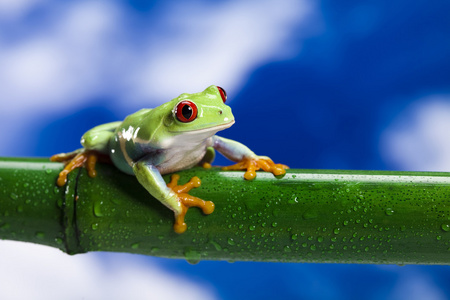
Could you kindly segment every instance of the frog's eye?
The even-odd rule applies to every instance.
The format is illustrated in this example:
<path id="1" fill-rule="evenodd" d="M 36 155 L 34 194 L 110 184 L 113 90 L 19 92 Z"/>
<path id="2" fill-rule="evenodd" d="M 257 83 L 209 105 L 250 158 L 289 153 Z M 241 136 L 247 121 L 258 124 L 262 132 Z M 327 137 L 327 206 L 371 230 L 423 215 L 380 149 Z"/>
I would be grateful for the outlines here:
<path id="1" fill-rule="evenodd" d="M 197 107 L 193 102 L 187 100 L 179 102 L 175 108 L 174 113 L 176 117 L 180 122 L 187 123 L 192 121 L 196 119 L 197 115 Z"/>
<path id="2" fill-rule="evenodd" d="M 222 88 L 218 86 L 217 87 L 218 89 L 222 99 L 225 104 L 227 97 L 226 91 Z"/>

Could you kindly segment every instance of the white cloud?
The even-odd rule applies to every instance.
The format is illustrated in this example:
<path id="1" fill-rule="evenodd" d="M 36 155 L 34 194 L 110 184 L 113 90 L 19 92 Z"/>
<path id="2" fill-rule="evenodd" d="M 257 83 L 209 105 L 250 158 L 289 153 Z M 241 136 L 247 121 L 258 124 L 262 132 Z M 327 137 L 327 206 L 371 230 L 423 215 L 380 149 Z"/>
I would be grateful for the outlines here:
<path id="1" fill-rule="evenodd" d="M 152 95 L 156 95 L 160 98 L 173 96 L 183 92 L 192 92 L 199 91 L 212 84 L 221 85 L 236 94 L 254 69 L 270 61 L 283 58 L 299 51 L 293 44 L 291 40 L 294 35 L 296 38 L 303 37 L 308 33 L 305 29 L 300 32 L 294 32 L 309 20 L 308 16 L 313 13 L 313 6 L 311 1 L 289 1 L 258 0 L 256 1 L 236 1 L 224 2 L 212 5 L 196 6 L 189 4 L 177 4 L 166 21 L 163 25 L 169 27 L 177 33 L 176 38 L 169 35 L 162 37 L 156 44 L 152 39 L 148 40 L 147 52 L 143 54 L 144 58 L 141 65 L 133 72 L 129 72 L 131 89 L 137 99 L 144 99 Z"/>
<path id="2" fill-rule="evenodd" d="M 86 101 L 91 97 L 95 97 L 101 90 L 107 89 L 106 82 L 101 79 L 101 75 L 109 71 L 108 65 L 102 58 L 108 55 L 108 48 L 112 45 L 107 38 L 111 32 L 117 31 L 118 16 L 114 7 L 109 4 L 94 1 L 72 3 L 65 6 L 49 6 L 46 21 L 40 24 L 19 25 L 27 34 L 12 40 L 3 40 L 0 46 L 0 91 L 4 101 L 0 102 L 0 112 L 5 113 L 25 114 L 29 112 L 35 114 L 40 110 L 49 111 L 70 107 Z"/>
<path id="3" fill-rule="evenodd" d="M 0 18 L 8 20 L 16 20 L 21 18 L 33 8 L 46 0 L 0 0 Z"/>
<path id="4" fill-rule="evenodd" d="M 202 282 L 193 282 L 183 277 L 168 273 L 149 261 L 142 265 L 142 256 L 118 254 L 103 254 L 108 256 L 108 260 L 99 260 L 99 254 L 92 253 L 70 256 L 54 248 L 27 243 L 8 241 L 0 241 L 0 299 L 43 299 L 47 300 L 56 299 L 147 299 L 177 299 L 190 300 L 215 299 L 214 293 L 208 285 Z"/>
<path id="5" fill-rule="evenodd" d="M 419 100 L 406 109 L 385 131 L 382 135 L 380 141 L 380 148 L 385 160 L 391 164 L 395 168 L 399 168 L 404 170 L 421 171 L 450 171 L 450 140 L 449 136 L 450 128 L 450 95 L 434 95 Z"/>
<path id="6" fill-rule="evenodd" d="M 128 36 L 136 29 L 129 26 L 134 14 L 112 2 L 88 1 L 70 2 L 66 4 L 47 5 L 46 21 L 36 27 L 32 24 L 25 27 L 26 37 L 1 44 L 0 53 L 0 90 L 4 99 L 9 99 L 8 106 L 4 101 L 0 108 L 5 111 L 17 113 L 25 107 L 38 109 L 44 107 L 48 110 L 68 109 L 100 95 L 110 95 L 130 105 L 129 100 L 134 100 L 133 104 L 150 106 L 172 98 L 183 92 L 197 92 L 214 83 L 236 92 L 255 67 L 299 50 L 289 41 L 294 32 L 296 39 L 307 34 L 293 31 L 301 24 L 305 25 L 313 11 L 313 2 L 309 0 L 299 1 L 292 0 L 278 1 L 270 0 L 256 1 L 238 1 L 210 4 L 174 4 L 166 8 L 163 14 L 134 40 Z M 29 6 L 36 5 L 30 1 Z"/>
<path id="7" fill-rule="evenodd" d="M 398 299 L 419 300 L 423 299 L 432 300 L 442 300 L 447 299 L 445 294 L 433 280 L 429 275 L 422 272 L 413 271 L 411 267 L 408 272 L 400 270 L 398 272 L 400 277 L 388 298 L 389 299 Z"/>
<path id="8" fill-rule="evenodd" d="M 10 128 L 2 137 L 5 142 L 0 145 L 0 153 L 9 154 L 10 143 L 18 137 L 27 135 L 24 120 L 32 122 L 42 114 L 53 114 L 67 115 L 72 110 L 89 104 L 92 99 L 108 96 L 116 102 L 109 107 L 120 113 L 124 111 L 130 112 L 145 107 L 153 107 L 184 92 L 197 92 L 212 84 L 222 85 L 230 95 L 236 94 L 253 70 L 263 64 L 298 52 L 300 45 L 298 39 L 306 35 L 307 30 L 298 32 L 302 25 L 306 25 L 314 11 L 314 0 L 273 0 L 233 1 L 214 3 L 181 4 L 177 3 L 165 4 L 159 14 L 148 20 L 116 2 L 99 1 L 52 2 L 41 0 L 21 0 L 19 4 L 7 6 L 9 11 L 17 11 L 9 17 L 16 18 L 10 25 L 20 28 L 21 35 L 13 38 L 0 37 L 0 125 Z M 21 22 L 21 16 L 39 6 L 42 14 L 40 23 Z M 290 40 L 295 36 L 295 43 Z"/>

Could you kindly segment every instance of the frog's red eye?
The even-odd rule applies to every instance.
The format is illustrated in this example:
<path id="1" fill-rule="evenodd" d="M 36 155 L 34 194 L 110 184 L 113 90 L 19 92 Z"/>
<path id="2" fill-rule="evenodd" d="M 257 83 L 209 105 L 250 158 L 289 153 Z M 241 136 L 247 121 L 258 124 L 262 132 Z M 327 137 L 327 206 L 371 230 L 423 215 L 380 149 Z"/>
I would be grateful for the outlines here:
<path id="1" fill-rule="evenodd" d="M 187 123 L 192 121 L 196 119 L 198 110 L 197 111 L 197 107 L 193 102 L 186 100 L 178 103 L 176 107 L 174 112 L 176 117 L 180 122 Z"/>
<path id="2" fill-rule="evenodd" d="M 218 89 L 222 99 L 225 104 L 227 97 L 226 91 L 222 88 L 218 86 L 217 87 Z"/>

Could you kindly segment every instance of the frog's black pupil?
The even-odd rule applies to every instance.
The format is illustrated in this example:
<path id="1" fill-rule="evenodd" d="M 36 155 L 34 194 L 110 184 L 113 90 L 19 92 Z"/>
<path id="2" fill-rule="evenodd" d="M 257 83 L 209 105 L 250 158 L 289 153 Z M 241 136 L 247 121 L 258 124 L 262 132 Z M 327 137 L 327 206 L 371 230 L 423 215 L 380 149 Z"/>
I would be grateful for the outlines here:
<path id="1" fill-rule="evenodd" d="M 184 105 L 182 109 L 182 113 L 183 117 L 187 118 L 185 119 L 190 119 L 190 116 L 191 118 L 193 111 L 192 113 L 192 108 L 188 105 Z"/>

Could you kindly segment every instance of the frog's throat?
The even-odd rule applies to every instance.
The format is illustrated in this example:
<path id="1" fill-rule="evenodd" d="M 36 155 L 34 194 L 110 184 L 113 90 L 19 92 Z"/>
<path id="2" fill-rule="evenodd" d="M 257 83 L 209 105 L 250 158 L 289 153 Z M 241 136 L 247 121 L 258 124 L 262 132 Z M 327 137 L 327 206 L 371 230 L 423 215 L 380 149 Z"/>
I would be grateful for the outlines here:
<path id="1" fill-rule="evenodd" d="M 233 120 L 227 123 L 211 127 L 203 128 L 194 130 L 180 131 L 169 131 L 173 133 L 192 134 L 197 134 L 207 132 L 217 132 L 228 128 L 232 126 L 235 122 L 235 120 Z"/>

